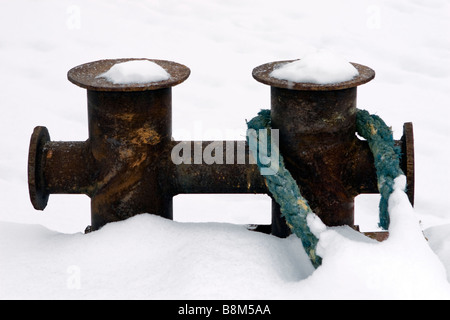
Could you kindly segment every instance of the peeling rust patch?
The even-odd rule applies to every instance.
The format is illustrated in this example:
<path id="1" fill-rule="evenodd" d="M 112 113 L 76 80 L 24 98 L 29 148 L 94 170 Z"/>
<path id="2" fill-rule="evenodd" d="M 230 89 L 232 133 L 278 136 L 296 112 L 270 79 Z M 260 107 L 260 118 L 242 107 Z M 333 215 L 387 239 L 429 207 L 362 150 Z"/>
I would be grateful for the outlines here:
<path id="1" fill-rule="evenodd" d="M 131 143 L 137 145 L 147 144 L 148 145 L 155 145 L 161 142 L 161 138 L 159 134 L 155 130 L 151 128 L 149 124 L 147 124 L 142 128 L 137 129 L 130 140 Z"/>
<path id="2" fill-rule="evenodd" d="M 121 120 L 130 122 L 133 121 L 134 115 L 135 114 L 129 113 L 123 113 L 125 114 L 121 114 L 117 115 L 117 119 L 118 118 Z"/>

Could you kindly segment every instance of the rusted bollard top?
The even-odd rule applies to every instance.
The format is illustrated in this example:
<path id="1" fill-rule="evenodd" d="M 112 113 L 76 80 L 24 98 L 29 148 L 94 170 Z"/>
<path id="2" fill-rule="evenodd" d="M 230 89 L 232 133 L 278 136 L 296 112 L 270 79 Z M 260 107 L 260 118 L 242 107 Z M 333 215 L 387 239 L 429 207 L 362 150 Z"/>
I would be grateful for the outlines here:
<path id="1" fill-rule="evenodd" d="M 364 84 L 375 78 L 375 71 L 369 67 L 355 63 L 350 63 L 359 71 L 359 75 L 351 80 L 337 83 L 327 84 L 321 84 L 297 82 L 279 79 L 271 76 L 271 72 L 287 64 L 298 60 L 289 60 L 285 61 L 279 61 L 267 63 L 254 68 L 252 74 L 254 79 L 264 84 L 274 87 L 294 90 L 309 91 L 326 91 L 339 90 L 351 88 Z"/>
<path id="2" fill-rule="evenodd" d="M 123 58 L 125 59 L 113 59 L 101 60 L 88 63 L 72 68 L 67 75 L 69 81 L 85 89 L 96 91 L 120 91 L 125 92 L 154 90 L 172 87 L 181 83 L 189 77 L 190 73 L 190 69 L 184 65 L 171 61 L 151 59 Z M 141 60 L 145 60 L 153 62 L 161 67 L 170 74 L 170 78 L 166 80 L 156 82 L 121 84 L 116 84 L 111 82 L 104 78 L 98 76 L 106 72 L 112 67 L 117 64 L 132 61 L 138 61 Z"/>

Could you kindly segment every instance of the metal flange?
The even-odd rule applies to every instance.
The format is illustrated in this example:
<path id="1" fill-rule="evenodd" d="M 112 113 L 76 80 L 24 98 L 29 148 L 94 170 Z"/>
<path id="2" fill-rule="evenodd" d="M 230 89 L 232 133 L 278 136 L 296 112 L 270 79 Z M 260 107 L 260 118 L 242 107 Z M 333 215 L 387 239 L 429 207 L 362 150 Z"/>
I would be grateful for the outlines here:
<path id="1" fill-rule="evenodd" d="M 45 189 L 44 175 L 43 174 L 42 168 L 44 149 L 45 144 L 50 141 L 50 136 L 46 127 L 40 126 L 35 128 L 30 140 L 30 144 L 28 162 L 28 173 L 29 195 L 34 208 L 37 210 L 44 210 L 48 202 L 49 194 Z"/>

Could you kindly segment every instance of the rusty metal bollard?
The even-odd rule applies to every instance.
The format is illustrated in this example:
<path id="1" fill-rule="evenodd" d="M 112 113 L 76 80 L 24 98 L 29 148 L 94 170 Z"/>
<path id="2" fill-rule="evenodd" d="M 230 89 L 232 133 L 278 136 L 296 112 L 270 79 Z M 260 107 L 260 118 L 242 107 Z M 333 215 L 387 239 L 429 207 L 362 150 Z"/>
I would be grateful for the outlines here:
<path id="1" fill-rule="evenodd" d="M 353 64 L 359 72 L 359 76 L 350 81 L 327 85 L 321 85 L 306 83 L 295 83 L 271 77 L 271 72 L 284 64 L 293 61 L 280 61 L 261 65 L 253 70 L 253 77 L 258 81 L 271 86 L 271 106 L 272 128 L 280 130 L 280 150 L 285 160 L 287 168 L 299 185 L 303 195 L 308 201 L 313 211 L 329 226 L 349 225 L 354 227 L 354 198 L 361 193 L 378 193 L 373 157 L 367 142 L 359 140 L 356 136 L 356 112 L 357 86 L 367 83 L 375 77 L 375 72 L 370 68 L 357 64 Z M 405 123 L 403 140 L 397 142 L 403 150 L 402 168 L 408 179 L 408 195 L 412 204 L 414 200 L 414 149 L 412 123 Z M 273 213 L 273 227 L 278 228 L 277 234 L 286 234 L 288 230 L 280 215 Z M 274 211 L 279 210 L 275 204 Z"/>
<path id="2" fill-rule="evenodd" d="M 44 211 L 50 194 L 87 194 L 91 199 L 91 218 L 92 230 L 97 230 L 107 223 L 122 220 L 145 212 L 172 219 L 172 199 L 179 193 L 269 193 L 256 165 L 251 162 L 246 141 L 227 141 L 222 143 L 223 154 L 229 156 L 232 147 L 232 162 L 206 164 L 192 155 L 188 163 L 174 164 L 171 157 L 172 148 L 182 143 L 202 152 L 215 141 L 172 141 L 172 119 L 171 88 L 187 79 L 191 71 L 185 66 L 171 61 L 151 60 L 165 69 L 171 76 L 169 80 L 153 83 L 127 85 L 113 84 L 97 76 L 116 64 L 134 59 L 120 59 L 91 62 L 71 69 L 68 73 L 68 80 L 87 90 L 89 139 L 83 142 L 52 142 L 46 127 L 36 127 L 30 141 L 28 169 L 30 198 L 35 209 Z M 279 62 L 254 68 L 254 79 L 272 86 L 272 126 L 280 131 L 280 147 L 288 167 L 315 211 L 327 225 L 353 225 L 353 198 L 360 193 L 377 193 L 376 176 L 372 155 L 366 142 L 357 139 L 355 134 L 356 87 L 374 78 L 374 70 L 357 64 L 361 76 L 349 83 L 323 87 L 284 83 L 268 75 Z M 414 168 L 412 124 L 405 124 L 404 136 L 400 142 L 404 151 L 402 166 L 408 177 L 410 198 L 413 202 Z M 271 233 L 278 236 L 286 236 L 289 232 L 280 216 L 278 205 L 273 200 Z M 244 157 L 238 154 L 238 150 L 244 150 Z"/>

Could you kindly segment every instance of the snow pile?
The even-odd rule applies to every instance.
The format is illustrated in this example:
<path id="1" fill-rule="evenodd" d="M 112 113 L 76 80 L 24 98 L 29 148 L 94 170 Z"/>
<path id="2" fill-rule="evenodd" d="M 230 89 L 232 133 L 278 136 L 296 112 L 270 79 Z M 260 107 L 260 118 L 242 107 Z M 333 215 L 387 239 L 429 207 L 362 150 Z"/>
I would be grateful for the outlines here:
<path id="1" fill-rule="evenodd" d="M 308 279 L 304 281 L 304 285 L 313 287 L 317 293 L 323 290 L 321 295 L 312 295 L 317 298 L 328 298 L 337 299 L 341 297 L 357 299 L 450 299 L 450 287 L 447 281 L 446 270 L 439 259 L 430 248 L 423 234 L 413 210 L 405 193 L 406 177 L 401 175 L 395 181 L 395 189 L 389 200 L 389 210 L 391 221 L 388 240 L 380 243 L 368 238 L 348 227 L 332 228 L 325 228 L 318 219 L 312 223 L 311 230 L 318 230 L 319 244 L 316 252 L 323 257 L 323 265 Z"/>
<path id="2" fill-rule="evenodd" d="M 157 64 L 151 61 L 147 60 L 133 60 L 125 62 L 118 63 L 113 66 L 106 72 L 96 77 L 99 78 L 105 78 L 109 81 L 115 84 L 149 83 L 153 82 L 157 82 L 167 80 L 170 78 L 170 74 L 163 68 Z"/>
<path id="3" fill-rule="evenodd" d="M 242 226 L 220 223 L 181 223 L 146 214 L 136 216 L 125 221 L 109 224 L 100 230 L 89 234 L 62 234 L 37 226 L 0 222 L 0 269 L 7 272 L 0 272 L 0 298 L 42 299 L 450 299 L 450 289 L 442 263 L 429 247 L 419 227 L 413 211 L 403 190 L 405 181 L 403 176 L 396 180 L 396 189 L 390 199 L 391 217 L 390 238 L 381 244 L 368 238 L 348 227 L 327 228 L 317 219 L 308 219 L 312 230 L 319 236 L 318 252 L 323 258 L 322 266 L 314 270 L 298 238 L 294 236 L 284 239 L 249 231 Z M 444 243 L 450 247 L 448 236 Z"/>
<path id="4" fill-rule="evenodd" d="M 431 248 L 438 256 L 446 268 L 447 272 L 447 279 L 450 280 L 450 224 L 444 224 L 446 225 L 434 226 L 423 231 L 428 240 L 428 243 Z"/>
<path id="5" fill-rule="evenodd" d="M 242 226 L 215 223 L 199 224 L 173 222 L 156 216 L 143 214 L 121 222 L 108 224 L 99 231 L 88 234 L 62 234 L 36 226 L 0 222 L 0 251 L 2 255 L 0 266 L 0 298 L 40 298 L 137 299 L 185 299 L 248 298 L 255 297 L 276 298 L 280 293 L 279 289 L 287 283 L 296 283 L 310 274 L 313 269 L 301 248 L 301 243 L 296 238 L 280 239 L 262 234 L 248 231 Z M 271 292 L 272 287 L 277 291 Z"/>
<path id="6" fill-rule="evenodd" d="M 358 70 L 350 63 L 338 55 L 324 50 L 319 50 L 315 52 L 308 54 L 301 59 L 296 61 L 284 64 L 279 68 L 272 71 L 271 76 L 278 79 L 299 83 L 330 84 L 343 82 L 351 80 L 360 74 Z"/>

